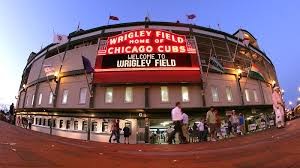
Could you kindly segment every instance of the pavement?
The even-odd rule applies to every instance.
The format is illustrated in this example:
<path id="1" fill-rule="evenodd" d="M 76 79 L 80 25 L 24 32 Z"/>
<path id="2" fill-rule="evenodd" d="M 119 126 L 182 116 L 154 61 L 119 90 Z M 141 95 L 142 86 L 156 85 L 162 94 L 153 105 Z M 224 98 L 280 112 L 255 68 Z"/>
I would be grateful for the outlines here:
<path id="1" fill-rule="evenodd" d="M 254 168 L 300 168 L 300 118 L 289 122 L 285 128 L 281 129 L 272 129 L 245 136 L 228 139 L 216 142 L 210 142 L 191 144 L 169 145 L 129 144 L 112 144 L 69 139 L 32 131 L 17 127 L 0 121 L 0 168 L 27 167 L 47 168 L 50 167 L 70 167 L 75 168 L 92 167 L 102 167 L 113 168 L 117 167 L 124 168 L 186 168 Z"/>

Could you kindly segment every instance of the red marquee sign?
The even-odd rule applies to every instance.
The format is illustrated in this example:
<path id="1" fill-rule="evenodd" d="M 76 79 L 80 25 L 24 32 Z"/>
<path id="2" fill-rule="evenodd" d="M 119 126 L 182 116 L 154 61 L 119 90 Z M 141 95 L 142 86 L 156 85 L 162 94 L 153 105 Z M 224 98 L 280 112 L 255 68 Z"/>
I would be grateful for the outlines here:
<path id="1" fill-rule="evenodd" d="M 195 45 L 194 41 L 188 40 L 187 41 L 186 36 L 173 33 L 168 31 L 152 29 L 140 29 L 126 32 L 110 37 L 105 41 L 100 41 L 100 47 L 98 51 L 95 68 L 95 80 L 101 82 L 119 83 L 122 82 L 148 82 L 157 80 L 157 82 L 175 82 L 176 80 L 186 82 L 200 80 L 200 72 L 198 60 L 196 53 Z M 182 78 L 182 80 L 176 79 L 178 74 L 185 74 Z M 125 75 L 127 78 L 113 77 L 115 75 Z M 143 80 L 142 78 L 147 77 L 148 74 L 150 81 Z M 183 73 L 188 70 L 188 73 Z"/>
<path id="2" fill-rule="evenodd" d="M 149 29 L 144 29 L 140 30 L 130 31 L 111 37 L 109 37 L 105 46 L 99 50 L 98 55 L 108 55 L 123 54 L 146 53 L 182 53 L 180 54 L 189 53 L 193 54 L 197 51 L 191 47 L 193 46 L 188 45 L 186 37 L 183 35 L 179 35 L 171 32 L 159 30 Z"/>

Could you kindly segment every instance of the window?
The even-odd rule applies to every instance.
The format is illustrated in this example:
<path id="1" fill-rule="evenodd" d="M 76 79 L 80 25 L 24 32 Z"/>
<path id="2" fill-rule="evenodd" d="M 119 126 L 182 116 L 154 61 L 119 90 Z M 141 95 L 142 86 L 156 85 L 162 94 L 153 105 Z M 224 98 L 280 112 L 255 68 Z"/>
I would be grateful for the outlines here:
<path id="1" fill-rule="evenodd" d="M 39 121 L 39 125 L 42 125 L 42 118 L 40 118 Z"/>
<path id="2" fill-rule="evenodd" d="M 92 122 L 92 131 L 95 132 L 97 131 L 97 122 Z"/>
<path id="3" fill-rule="evenodd" d="M 70 124 L 71 124 L 70 120 L 67 120 L 66 123 L 66 129 L 70 129 Z"/>
<path id="4" fill-rule="evenodd" d="M 74 121 L 74 130 L 78 130 L 78 121 Z"/>
<path id="5" fill-rule="evenodd" d="M 108 87 L 107 89 L 106 87 L 105 98 L 105 103 L 112 103 L 113 101 L 113 88 L 112 87 Z"/>
<path id="6" fill-rule="evenodd" d="M 35 104 L 34 103 L 35 95 L 32 95 L 31 105 Z"/>
<path id="7" fill-rule="evenodd" d="M 181 87 L 182 95 L 182 101 L 185 102 L 189 102 L 189 94 L 188 87 L 184 86 Z"/>
<path id="8" fill-rule="evenodd" d="M 87 89 L 88 88 L 80 88 L 79 103 L 80 104 L 85 104 L 86 103 Z"/>
<path id="9" fill-rule="evenodd" d="M 50 91 L 48 104 L 52 104 L 53 102 L 53 93 L 54 92 Z"/>
<path id="10" fill-rule="evenodd" d="M 35 118 L 35 123 L 37 126 L 38 122 L 38 118 Z"/>
<path id="11" fill-rule="evenodd" d="M 125 92 L 125 101 L 126 103 L 130 103 L 133 102 L 133 88 L 131 87 L 126 87 Z"/>
<path id="12" fill-rule="evenodd" d="M 213 87 L 215 86 L 211 87 L 212 97 L 213 102 L 219 102 L 219 98 L 218 91 L 217 87 Z"/>
<path id="13" fill-rule="evenodd" d="M 169 101 L 168 88 L 167 86 L 161 86 L 161 101 L 164 102 L 168 102 Z"/>
<path id="14" fill-rule="evenodd" d="M 44 117 L 43 122 L 43 126 L 44 126 L 48 125 L 46 123 L 46 119 Z"/>
<path id="15" fill-rule="evenodd" d="M 42 101 L 42 93 L 40 93 L 39 96 L 38 105 L 41 105 Z"/>
<path id="16" fill-rule="evenodd" d="M 29 104 L 29 96 L 26 96 L 26 106 L 30 105 Z"/>
<path id="17" fill-rule="evenodd" d="M 250 98 L 249 91 L 248 89 L 245 89 L 245 97 L 247 102 L 250 102 Z"/>
<path id="18" fill-rule="evenodd" d="M 64 127 L 63 126 L 63 120 L 60 120 L 59 127 L 60 128 Z"/>
<path id="19" fill-rule="evenodd" d="M 63 93 L 62 104 L 67 104 L 68 94 L 68 90 L 64 89 L 66 90 L 63 90 Z"/>
<path id="20" fill-rule="evenodd" d="M 259 101 L 258 98 L 256 90 L 253 90 L 253 93 L 255 102 L 258 102 Z"/>
<path id="21" fill-rule="evenodd" d="M 83 131 L 87 131 L 88 130 L 88 126 L 87 121 L 83 121 L 82 124 L 82 129 Z"/>
<path id="22" fill-rule="evenodd" d="M 226 91 L 225 89 L 226 93 L 227 101 L 230 102 L 234 101 L 233 100 L 232 96 L 232 92 L 231 87 L 226 87 Z"/>
<path id="23" fill-rule="evenodd" d="M 108 122 L 102 122 L 102 132 L 108 132 Z"/>
<path id="24" fill-rule="evenodd" d="M 50 128 L 51 123 L 51 119 L 48 119 L 48 125 Z"/>

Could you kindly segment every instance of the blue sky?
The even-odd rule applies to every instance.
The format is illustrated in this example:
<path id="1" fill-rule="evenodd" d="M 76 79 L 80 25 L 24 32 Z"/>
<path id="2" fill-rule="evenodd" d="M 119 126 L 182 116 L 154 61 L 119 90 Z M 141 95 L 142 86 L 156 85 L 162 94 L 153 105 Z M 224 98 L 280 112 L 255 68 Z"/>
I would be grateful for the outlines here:
<path id="1" fill-rule="evenodd" d="M 0 83 L 0 103 L 10 103 L 15 101 L 23 69 L 25 67 L 27 58 L 31 51 L 37 52 L 42 45 L 45 46 L 52 42 L 53 33 L 53 29 L 59 33 L 68 34 L 76 29 L 79 21 L 82 29 L 88 29 L 107 24 L 107 18 L 109 13 L 119 17 L 121 22 L 141 21 L 149 13 L 151 20 L 172 22 L 178 20 L 182 22 L 186 22 L 185 14 L 195 13 L 197 17 L 194 22 L 199 25 L 204 26 L 210 26 L 217 29 L 217 24 L 220 24 L 222 31 L 233 33 L 240 28 L 244 28 L 253 34 L 258 40 L 260 46 L 272 60 L 276 67 L 281 86 L 284 88 L 286 95 L 286 100 L 295 102 L 300 95 L 296 88 L 300 86 L 300 76 L 299 72 L 300 58 L 299 42 L 300 18 L 300 1 L 296 0 L 289 0 L 285 1 L 275 0 L 264 1 L 260 0 L 247 1 L 243 0 L 147 0 L 111 0 L 107 1 L 93 0 L 87 0 L 83 1 L 75 0 L 25 0 L 2 0 L 0 7 L 0 72 L 2 80 Z"/>

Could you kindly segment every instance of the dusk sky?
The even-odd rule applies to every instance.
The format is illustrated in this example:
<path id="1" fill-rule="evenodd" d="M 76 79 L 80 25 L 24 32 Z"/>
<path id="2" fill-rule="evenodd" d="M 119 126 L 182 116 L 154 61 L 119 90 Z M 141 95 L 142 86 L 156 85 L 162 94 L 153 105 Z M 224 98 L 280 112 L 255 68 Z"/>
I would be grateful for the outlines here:
<path id="1" fill-rule="evenodd" d="M 300 97 L 300 93 L 297 88 L 300 87 L 300 48 L 298 43 L 299 39 L 300 21 L 300 1 L 296 0 L 289 0 L 285 1 L 273 0 L 266 1 L 258 0 L 247 1 L 235 0 L 168 0 L 161 1 L 157 0 L 111 0 L 107 1 L 91 0 L 80 1 L 78 0 L 25 0 L 2 0 L 0 7 L 0 71 L 1 76 L 0 89 L 0 104 L 9 104 L 15 101 L 21 79 L 22 72 L 28 57 L 31 52 L 38 52 L 42 46 L 46 46 L 52 42 L 53 34 L 53 28 L 56 33 L 68 34 L 75 30 L 79 21 L 81 29 L 89 29 L 107 24 L 107 19 L 109 14 L 120 17 L 120 21 L 111 21 L 110 24 L 127 22 L 142 21 L 148 12 L 152 21 L 161 21 L 174 22 L 179 19 L 182 22 L 186 22 L 186 14 L 194 14 L 198 17 L 193 22 L 198 25 L 218 29 L 216 24 L 220 24 L 221 30 L 228 33 L 233 33 L 240 28 L 246 29 L 256 37 L 261 48 L 273 62 L 276 68 L 281 86 L 285 91 L 286 101 L 291 101 L 295 104 L 297 97 Z"/>

